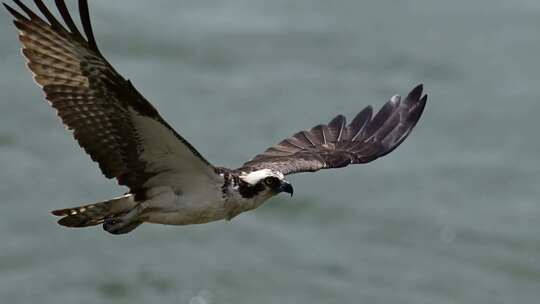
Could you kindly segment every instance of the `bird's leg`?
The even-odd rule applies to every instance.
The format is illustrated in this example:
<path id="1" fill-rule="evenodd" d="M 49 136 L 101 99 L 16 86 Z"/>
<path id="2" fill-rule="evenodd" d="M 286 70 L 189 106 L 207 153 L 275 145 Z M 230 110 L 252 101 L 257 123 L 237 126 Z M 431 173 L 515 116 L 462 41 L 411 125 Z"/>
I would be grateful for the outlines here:
<path id="1" fill-rule="evenodd" d="M 143 204 L 139 204 L 132 209 L 128 212 L 118 216 L 109 217 L 104 220 L 103 225 L 104 230 L 113 234 L 121 234 L 129 232 L 142 223 L 138 218 L 144 208 Z"/>

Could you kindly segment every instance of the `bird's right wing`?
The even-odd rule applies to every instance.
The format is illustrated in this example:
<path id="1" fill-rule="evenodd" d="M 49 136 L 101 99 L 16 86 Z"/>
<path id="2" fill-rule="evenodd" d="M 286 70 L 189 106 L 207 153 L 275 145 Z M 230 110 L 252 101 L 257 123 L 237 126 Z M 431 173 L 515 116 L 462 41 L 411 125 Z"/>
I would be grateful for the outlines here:
<path id="1" fill-rule="evenodd" d="M 79 9 L 84 35 L 77 28 L 63 0 L 54 1 L 67 28 L 58 21 L 41 0 L 34 1 L 46 21 L 36 14 L 19 0 L 13 0 L 22 12 L 4 4 L 7 9 L 15 18 L 14 22 L 19 31 L 24 54 L 28 61 L 28 67 L 33 72 L 35 81 L 42 87 L 47 99 L 81 146 L 99 165 L 104 175 L 109 178 L 116 178 L 121 185 L 127 185 L 133 193 L 154 186 L 170 186 L 179 191 L 213 181 L 216 177 L 214 167 L 206 160 L 161 117 L 158 112 L 133 86 L 130 81 L 123 78 L 105 59 L 98 48 L 93 34 L 86 0 L 79 0 Z"/>

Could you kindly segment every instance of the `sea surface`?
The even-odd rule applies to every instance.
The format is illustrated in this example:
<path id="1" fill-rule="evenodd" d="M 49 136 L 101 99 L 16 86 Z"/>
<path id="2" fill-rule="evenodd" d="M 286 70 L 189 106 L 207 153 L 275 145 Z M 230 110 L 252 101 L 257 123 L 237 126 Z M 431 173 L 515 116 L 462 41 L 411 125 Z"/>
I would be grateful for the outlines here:
<path id="1" fill-rule="evenodd" d="M 212 163 L 235 168 L 262 150 L 299 130 L 326 122 L 340 112 L 351 118 L 368 103 L 378 108 L 394 94 L 406 95 L 417 83 L 423 83 L 430 99 L 420 123 L 404 144 L 391 154 L 370 164 L 289 177 L 295 187 L 295 197 L 278 196 L 258 209 L 226 222 L 184 227 L 144 225 L 126 236 L 112 236 L 99 228 L 69 229 L 58 226 L 48 211 L 104 199 L 127 191 L 104 177 L 63 128 L 25 67 L 14 28 L 6 11 L 0 13 L 0 303 L 183 303 L 187 304 L 362 303 L 375 304 L 540 303 L 540 0 L 433 1 L 429 0 L 244 0 L 118 1 L 92 0 L 90 5 L 97 41 L 106 57 L 158 108 L 164 117 Z"/>

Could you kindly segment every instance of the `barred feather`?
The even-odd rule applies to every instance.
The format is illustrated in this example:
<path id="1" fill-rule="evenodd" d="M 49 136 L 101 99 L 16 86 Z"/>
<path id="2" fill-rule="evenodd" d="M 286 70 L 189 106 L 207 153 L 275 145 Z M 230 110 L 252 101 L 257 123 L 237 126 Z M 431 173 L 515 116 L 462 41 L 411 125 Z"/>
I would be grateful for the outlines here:
<path id="1" fill-rule="evenodd" d="M 46 98 L 68 129 L 73 130 L 73 135 L 80 145 L 99 166 L 104 175 L 109 178 L 116 178 L 120 184 L 128 186 L 133 193 L 145 188 L 148 181 L 164 172 L 161 168 L 168 168 L 167 172 L 185 177 L 188 181 L 188 175 L 200 173 L 209 177 L 215 169 L 194 148 L 171 128 L 160 116 L 156 109 L 125 79 L 112 67 L 102 55 L 96 43 L 91 25 L 87 0 L 79 0 L 79 9 L 84 35 L 78 29 L 68 10 L 64 0 L 54 0 L 66 27 L 61 23 L 41 0 L 33 0 L 45 20 L 19 0 L 13 0 L 21 12 L 4 3 L 4 7 L 15 17 L 14 23 L 20 32 L 19 38 L 23 47 L 23 53 L 28 61 L 27 67 L 32 71 L 35 81 L 42 87 Z M 143 155 L 144 151 L 153 150 L 172 150 L 171 156 L 164 159 L 154 158 L 154 155 Z M 181 183 L 170 185 L 179 190 L 186 186 Z M 157 180 L 173 180 L 164 177 Z"/>
<path id="2" fill-rule="evenodd" d="M 127 212 L 136 206 L 136 202 L 134 200 L 134 196 L 129 194 L 106 201 L 70 208 L 57 210 L 50 212 L 54 215 L 62 217 L 58 222 L 60 225 L 68 227 L 85 227 L 97 225 L 103 223 L 105 219 L 120 215 Z"/>

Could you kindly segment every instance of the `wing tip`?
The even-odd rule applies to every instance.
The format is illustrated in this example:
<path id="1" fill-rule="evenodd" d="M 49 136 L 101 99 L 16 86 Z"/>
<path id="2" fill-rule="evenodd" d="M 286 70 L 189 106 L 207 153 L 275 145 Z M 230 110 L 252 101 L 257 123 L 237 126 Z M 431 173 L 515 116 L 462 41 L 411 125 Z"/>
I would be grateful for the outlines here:
<path id="1" fill-rule="evenodd" d="M 2 2 L 2 4 L 6 9 L 15 19 L 15 21 L 18 20 L 28 20 L 26 21 L 30 20 L 28 19 L 23 15 L 15 9 L 9 5 L 5 2 Z"/>
<path id="2" fill-rule="evenodd" d="M 58 10 L 63 20 L 68 27 L 72 34 L 82 38 L 82 36 L 75 23 L 68 9 L 64 0 L 55 0 L 55 3 Z"/>
<path id="3" fill-rule="evenodd" d="M 89 47 L 99 55 L 101 54 L 94 36 L 91 22 L 87 0 L 79 0 L 79 11 L 83 28 L 86 35 L 86 38 L 82 35 L 68 10 L 64 0 L 55 0 L 56 6 L 69 31 L 68 31 L 49 9 L 42 0 L 35 0 L 33 1 L 39 10 L 48 22 L 50 26 L 57 30 L 65 32 L 74 35 L 74 37 L 82 40 L 87 43 Z M 8 4 L 9 1 L 2 1 L 2 4 L 11 15 L 15 18 L 14 22 L 30 22 L 34 20 L 39 20 L 47 22 L 38 15 L 22 2 L 19 0 L 11 0 L 15 5 L 19 7 L 21 11 L 18 10 Z"/>
<path id="4" fill-rule="evenodd" d="M 337 123 L 346 124 L 347 119 L 346 118 L 343 114 L 339 114 L 332 118 L 331 120 L 327 125 L 329 126 Z"/>
<path id="5" fill-rule="evenodd" d="M 371 105 L 366 106 L 360 113 L 363 112 L 368 112 L 372 114 L 373 114 L 374 110 L 373 106 Z"/>
<path id="6" fill-rule="evenodd" d="M 390 102 L 395 103 L 399 103 L 401 100 L 401 96 L 399 95 L 394 95 L 390 98 Z"/>
<path id="7" fill-rule="evenodd" d="M 428 98 L 428 94 L 424 94 L 424 95 L 420 100 L 420 102 L 425 103 L 423 104 L 427 103 Z"/>
<path id="8" fill-rule="evenodd" d="M 39 19 L 41 18 L 35 13 L 27 6 L 19 0 L 11 0 L 18 6 L 29 16 L 30 20 Z"/>
<path id="9" fill-rule="evenodd" d="M 421 98 L 423 90 L 423 86 L 425 86 L 421 83 L 420 83 L 411 90 L 406 99 L 407 101 L 412 102 L 419 100 Z"/>
<path id="10" fill-rule="evenodd" d="M 426 94 L 421 98 L 420 98 L 417 104 L 419 105 L 410 110 L 412 112 L 417 111 L 417 114 L 412 116 L 416 116 L 415 118 L 416 122 L 418 122 L 425 108 L 428 98 L 428 94 Z M 414 128 L 414 125 L 413 126 Z"/>
<path id="11" fill-rule="evenodd" d="M 88 2 L 87 0 L 78 0 L 79 9 L 79 13 L 83 29 L 87 39 L 88 44 L 97 54 L 101 54 L 94 35 L 90 14 Z"/>

